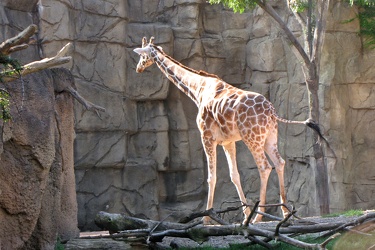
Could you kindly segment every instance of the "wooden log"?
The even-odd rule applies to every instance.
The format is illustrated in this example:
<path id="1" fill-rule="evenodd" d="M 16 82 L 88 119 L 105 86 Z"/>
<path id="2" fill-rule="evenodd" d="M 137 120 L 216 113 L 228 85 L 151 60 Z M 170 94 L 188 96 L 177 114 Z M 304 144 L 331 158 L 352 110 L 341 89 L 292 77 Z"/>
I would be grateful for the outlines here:
<path id="1" fill-rule="evenodd" d="M 177 223 L 162 221 L 146 220 L 128 216 L 121 214 L 117 214 L 100 211 L 96 216 L 94 222 L 99 228 L 107 230 L 111 232 L 119 232 L 127 230 L 142 229 L 149 229 L 150 233 L 153 229 L 153 231 L 174 230 L 180 230 L 186 229 L 189 225 L 185 224 Z"/>
<path id="2" fill-rule="evenodd" d="M 265 223 L 245 226 L 232 224 L 207 226 L 196 223 L 186 224 L 161 221 L 145 220 L 119 214 L 114 214 L 103 212 L 99 212 L 95 220 L 96 224 L 103 229 L 108 230 L 114 234 L 108 237 L 114 238 L 127 237 L 148 237 L 149 241 L 154 242 L 161 241 L 165 236 L 173 237 L 188 238 L 200 243 L 202 243 L 212 236 L 242 235 L 249 240 L 253 239 L 255 243 L 267 247 L 271 246 L 266 242 L 259 238 L 272 239 L 284 242 L 291 245 L 306 249 L 325 249 L 325 246 L 333 237 L 325 241 L 320 244 L 316 243 L 314 244 L 306 243 L 286 235 L 293 233 L 305 234 L 328 231 L 340 228 L 342 230 L 346 226 L 356 225 L 375 218 L 375 213 L 373 212 L 347 222 L 347 221 L 328 223 L 308 223 L 304 225 L 281 227 L 276 225 L 264 226 Z M 202 213 L 202 216 L 210 213 L 207 211 Z"/>

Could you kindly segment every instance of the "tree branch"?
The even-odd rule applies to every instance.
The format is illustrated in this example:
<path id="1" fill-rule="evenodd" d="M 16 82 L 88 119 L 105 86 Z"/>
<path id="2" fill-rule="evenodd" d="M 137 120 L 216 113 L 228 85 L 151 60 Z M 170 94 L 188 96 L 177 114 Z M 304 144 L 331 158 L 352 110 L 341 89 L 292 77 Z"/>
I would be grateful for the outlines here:
<path id="1" fill-rule="evenodd" d="M 54 57 L 49 58 L 45 58 L 41 60 L 32 62 L 22 66 L 18 69 L 11 69 L 0 72 L 0 78 L 2 82 L 10 82 L 15 80 L 22 76 L 30 74 L 49 68 L 55 67 L 70 62 L 73 58 L 69 55 L 73 52 L 73 47 L 71 43 L 67 43 Z M 15 37 L 11 38 L 0 44 L 0 56 L 6 56 L 13 52 L 28 48 L 28 44 L 26 44 L 34 33 L 37 32 L 37 26 L 33 24 L 29 26 Z M 89 111 L 94 111 L 99 117 L 99 112 L 105 112 L 105 108 L 99 106 L 92 103 L 88 101 L 84 98 L 71 86 L 66 86 L 60 91 L 67 91 L 80 103 Z"/>
<path id="2" fill-rule="evenodd" d="M 211 209 L 203 211 L 191 213 L 191 214 L 179 220 L 179 223 L 186 223 L 191 221 L 197 218 L 205 216 L 209 216 L 210 217 L 217 222 L 221 224 L 228 224 L 225 222 L 219 222 L 221 221 L 220 217 L 218 222 L 215 218 L 216 217 L 218 217 L 217 214 L 226 213 L 231 211 L 235 211 L 244 206 L 240 206 L 238 207 L 230 207 L 226 209 L 222 210 L 214 211 L 215 210 L 211 208 Z"/>
<path id="3" fill-rule="evenodd" d="M 321 49 L 324 37 L 324 33 L 326 21 L 325 19 L 329 4 L 329 0 L 322 0 L 317 2 L 319 3 L 320 2 L 319 17 L 316 22 L 316 27 L 314 35 L 313 47 L 312 56 L 311 58 L 317 63 L 317 71 L 318 69 L 317 75 L 319 75 L 320 61 L 320 57 L 321 53 L 319 53 Z"/>
<path id="4" fill-rule="evenodd" d="M 65 56 L 67 52 L 71 51 L 72 49 L 72 44 L 68 43 L 58 52 L 56 56 L 50 58 L 46 58 L 39 61 L 35 61 L 22 66 L 22 71 L 21 69 L 18 73 L 16 70 L 8 70 L 1 73 L 3 75 L 2 78 L 3 82 L 8 82 L 13 81 L 19 78 L 19 75 L 23 76 L 29 74 L 37 72 L 42 70 L 45 69 L 57 66 L 70 62 L 73 58 L 70 56 Z"/>
<path id="5" fill-rule="evenodd" d="M 375 212 L 371 213 L 369 213 L 361 216 L 356 219 L 350 221 L 346 223 L 339 225 L 333 229 L 329 232 L 320 236 L 319 238 L 324 238 L 333 235 L 347 227 L 361 224 L 367 220 L 375 218 Z"/>
<path id="6" fill-rule="evenodd" d="M 35 34 L 37 31 L 37 27 L 34 23 L 25 29 L 16 36 L 7 40 L 0 44 L 0 54 L 4 55 L 8 55 L 13 52 L 18 50 L 27 48 L 28 46 L 27 44 L 31 36 Z"/>
<path id="7" fill-rule="evenodd" d="M 301 57 L 305 64 L 305 65 L 309 65 L 310 64 L 310 60 L 304 49 L 297 39 L 291 31 L 287 26 L 286 24 L 277 13 L 274 9 L 269 3 L 268 1 L 264 0 L 265 1 L 259 0 L 255 0 L 258 5 L 266 12 L 279 24 L 281 28 L 285 33 L 292 44 L 296 49 Z"/>
<path id="8" fill-rule="evenodd" d="M 63 89 L 68 92 L 80 103 L 84 106 L 86 110 L 92 111 L 95 112 L 100 118 L 99 112 L 105 112 L 106 110 L 106 109 L 93 103 L 89 101 L 88 101 L 79 94 L 77 90 L 76 90 L 71 86 L 67 87 L 69 88 Z"/>

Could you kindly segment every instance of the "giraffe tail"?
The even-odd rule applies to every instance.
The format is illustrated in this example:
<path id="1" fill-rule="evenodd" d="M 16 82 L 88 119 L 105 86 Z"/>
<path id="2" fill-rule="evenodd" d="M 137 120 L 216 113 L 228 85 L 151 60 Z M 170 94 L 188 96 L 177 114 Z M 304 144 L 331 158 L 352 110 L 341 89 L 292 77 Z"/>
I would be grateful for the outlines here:
<path id="1" fill-rule="evenodd" d="M 318 135 L 320 139 L 324 140 L 327 145 L 329 145 L 328 141 L 326 139 L 322 134 L 319 126 L 316 122 L 309 118 L 310 119 L 308 119 L 303 123 L 307 126 L 314 130 Z"/>
<path id="2" fill-rule="evenodd" d="M 276 114 L 274 115 L 277 120 L 284 123 L 293 124 L 303 124 L 307 126 L 312 129 L 318 134 L 319 138 L 320 139 L 324 140 L 324 142 L 328 145 L 329 145 L 328 141 L 326 139 L 322 134 L 320 128 L 318 124 L 310 118 L 305 121 L 298 121 L 288 120 L 280 117 Z"/>
<path id="3" fill-rule="evenodd" d="M 328 148 L 331 152 L 334 158 L 336 159 L 337 157 L 334 151 L 331 147 L 329 143 L 326 139 L 322 134 L 320 129 L 319 124 L 318 124 L 310 118 L 305 121 L 298 121 L 288 120 L 280 117 L 275 113 L 274 112 L 274 117 L 279 121 L 284 123 L 295 124 L 303 124 L 312 129 L 317 133 L 319 137 L 318 142 L 319 144 L 321 139 L 324 141 Z"/>

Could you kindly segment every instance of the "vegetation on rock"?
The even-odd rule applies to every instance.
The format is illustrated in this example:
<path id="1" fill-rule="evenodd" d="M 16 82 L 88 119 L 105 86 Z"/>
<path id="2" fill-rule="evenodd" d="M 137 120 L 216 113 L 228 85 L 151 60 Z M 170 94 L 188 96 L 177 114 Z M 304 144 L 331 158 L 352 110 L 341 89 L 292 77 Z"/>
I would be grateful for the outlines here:
<path id="1" fill-rule="evenodd" d="M 4 76 L 8 76 L 16 74 L 19 74 L 22 69 L 22 67 L 18 61 L 18 60 L 10 58 L 9 56 L 1 55 L 0 56 L 0 63 L 2 66 L 2 71 L 0 74 L 0 82 L 3 82 L 3 78 Z M 10 96 L 8 92 L 4 89 L 0 87 L 0 120 L 7 121 L 11 118 L 10 111 Z"/>

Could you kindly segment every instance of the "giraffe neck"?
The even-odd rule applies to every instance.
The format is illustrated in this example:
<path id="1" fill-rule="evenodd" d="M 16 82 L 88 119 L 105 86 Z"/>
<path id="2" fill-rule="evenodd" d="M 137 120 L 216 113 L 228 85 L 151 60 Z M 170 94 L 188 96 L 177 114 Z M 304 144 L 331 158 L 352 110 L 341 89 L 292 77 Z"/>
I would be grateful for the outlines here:
<path id="1" fill-rule="evenodd" d="M 200 76 L 200 72 L 196 71 L 185 66 L 179 63 L 158 49 L 152 46 L 151 54 L 152 58 L 159 68 L 165 75 L 168 79 L 174 83 L 178 88 L 188 96 L 195 102 L 198 107 L 202 100 L 202 93 L 206 85 L 206 81 L 209 77 L 201 75 Z"/>

